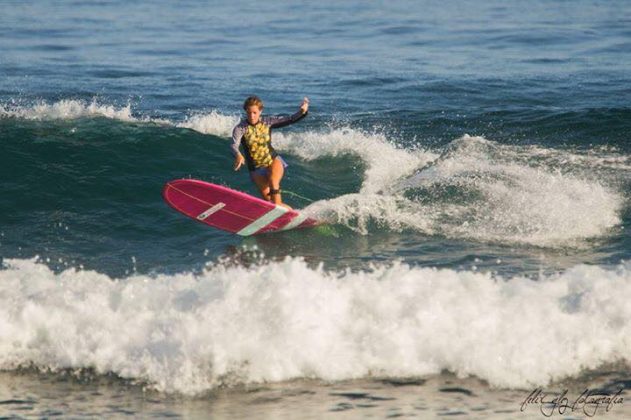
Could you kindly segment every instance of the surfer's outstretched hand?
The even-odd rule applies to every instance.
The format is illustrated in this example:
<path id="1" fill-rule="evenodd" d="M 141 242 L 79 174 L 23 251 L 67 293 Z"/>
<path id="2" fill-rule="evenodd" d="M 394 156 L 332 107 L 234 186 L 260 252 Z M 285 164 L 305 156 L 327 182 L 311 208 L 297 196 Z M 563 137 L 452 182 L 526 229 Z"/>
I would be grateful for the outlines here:
<path id="1" fill-rule="evenodd" d="M 300 107 L 300 109 L 303 114 L 307 113 L 309 105 L 309 101 L 308 97 L 304 97 L 304 98 Z"/>
<path id="2" fill-rule="evenodd" d="M 240 154 L 238 154 L 235 159 L 234 164 L 234 169 L 235 171 L 239 170 L 241 166 L 245 163 L 245 161 L 244 157 Z"/>

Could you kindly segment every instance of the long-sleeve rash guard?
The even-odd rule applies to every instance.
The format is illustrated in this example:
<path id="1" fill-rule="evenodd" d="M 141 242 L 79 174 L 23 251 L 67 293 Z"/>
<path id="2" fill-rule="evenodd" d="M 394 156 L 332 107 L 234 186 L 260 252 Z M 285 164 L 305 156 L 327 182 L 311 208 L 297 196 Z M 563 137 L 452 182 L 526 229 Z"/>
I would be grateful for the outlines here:
<path id="1" fill-rule="evenodd" d="M 249 171 L 252 171 L 258 168 L 270 166 L 277 154 L 271 144 L 271 130 L 289 125 L 296 122 L 307 115 L 300 110 L 291 116 L 261 116 L 258 123 L 253 125 L 248 122 L 247 118 L 241 120 L 237 126 L 233 128 L 231 150 L 235 157 L 239 152 L 239 146 L 243 145 L 244 155 Z"/>

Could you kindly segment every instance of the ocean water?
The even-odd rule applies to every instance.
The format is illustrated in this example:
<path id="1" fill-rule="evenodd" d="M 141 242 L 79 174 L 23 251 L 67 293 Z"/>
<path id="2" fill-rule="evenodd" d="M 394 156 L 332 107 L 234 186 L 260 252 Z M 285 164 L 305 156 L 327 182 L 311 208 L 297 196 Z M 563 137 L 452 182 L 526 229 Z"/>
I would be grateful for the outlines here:
<path id="1" fill-rule="evenodd" d="M 542 418 L 540 404 L 521 405 L 535 388 L 576 398 L 586 389 L 627 396 L 631 381 L 631 145 L 631 4 L 626 1 L 439 1 L 349 2 L 53 1 L 0 1 L 0 415 L 19 417 L 177 417 L 342 418 L 385 417 Z M 229 149 L 231 130 L 241 117 L 242 100 L 253 93 L 263 98 L 267 115 L 294 113 L 305 95 L 312 101 L 308 118 L 274 133 L 274 145 L 289 164 L 282 186 L 286 202 L 327 223 L 325 227 L 243 238 L 206 227 L 173 211 L 161 200 L 162 185 L 173 178 L 197 178 L 256 194 L 245 171 L 233 172 Z M 608 416 L 631 416 L 629 403 L 610 406 Z M 581 419 L 588 410 L 557 413 Z"/>

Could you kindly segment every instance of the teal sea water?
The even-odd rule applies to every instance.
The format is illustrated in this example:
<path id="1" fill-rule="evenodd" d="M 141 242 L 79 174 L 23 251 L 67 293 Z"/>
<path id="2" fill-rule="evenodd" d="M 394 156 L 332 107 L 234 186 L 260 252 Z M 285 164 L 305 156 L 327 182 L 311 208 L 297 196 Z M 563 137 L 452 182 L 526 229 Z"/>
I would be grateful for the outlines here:
<path id="1" fill-rule="evenodd" d="M 514 398 L 508 409 L 518 412 L 524 390 L 537 386 L 628 388 L 631 327 L 627 302 L 631 294 L 631 145 L 631 8 L 626 1 L 442 2 L 232 2 L 0 1 L 0 370 L 0 409 L 12 414 L 113 415 L 104 408 L 127 386 L 135 396 L 122 411 L 144 412 L 147 395 L 163 404 L 157 413 L 196 416 L 208 410 L 262 409 L 249 393 L 259 389 L 271 416 L 288 407 L 321 407 L 301 414 L 343 413 L 352 417 L 371 409 L 438 415 L 448 413 L 454 393 L 488 396 L 458 409 L 485 417 L 502 414 L 493 401 Z M 253 93 L 263 98 L 267 114 L 294 113 L 305 95 L 312 101 L 308 118 L 274 133 L 274 145 L 290 165 L 283 181 L 286 202 L 328 223 L 326 227 L 244 238 L 208 228 L 172 211 L 159 196 L 164 183 L 175 178 L 197 178 L 256 194 L 245 171 L 233 172 L 229 149 L 231 129 L 241 117 L 242 100 Z M 102 386 L 102 405 L 69 404 L 79 411 L 46 404 L 60 392 L 80 396 Z M 355 387 L 389 395 L 370 400 Z M 416 404 L 409 396 L 417 394 L 437 403 Z"/>

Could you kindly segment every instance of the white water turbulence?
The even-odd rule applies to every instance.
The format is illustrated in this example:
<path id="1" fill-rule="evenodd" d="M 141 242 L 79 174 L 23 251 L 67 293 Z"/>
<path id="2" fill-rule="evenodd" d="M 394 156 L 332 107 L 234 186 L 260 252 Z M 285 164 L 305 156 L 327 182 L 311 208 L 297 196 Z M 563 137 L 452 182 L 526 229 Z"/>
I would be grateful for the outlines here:
<path id="1" fill-rule="evenodd" d="M 20 118 L 30 120 L 58 120 L 75 119 L 87 117 L 102 117 L 130 122 L 140 120 L 132 116 L 131 105 L 123 107 L 101 104 L 95 99 L 90 102 L 73 99 L 65 99 L 51 104 L 43 101 L 28 107 L 20 106 L 4 105 L 0 104 L 0 117 L 5 118 Z"/>
<path id="2" fill-rule="evenodd" d="M 539 149 L 503 145 L 478 137 L 465 136 L 450 143 L 441 154 L 393 148 L 384 138 L 357 139 L 358 133 L 350 129 L 328 134 L 307 134 L 316 138 L 311 141 L 291 143 L 291 150 L 304 158 L 325 154 L 332 156 L 348 151 L 361 157 L 368 166 L 360 192 L 313 204 L 306 209 L 315 216 L 336 223 L 341 223 L 361 233 L 367 233 L 369 220 L 391 230 L 412 229 L 424 234 L 489 242 L 512 243 L 549 247 L 583 246 L 585 240 L 606 235 L 620 224 L 620 216 L 624 203 L 624 194 L 617 189 L 621 183 L 604 177 L 602 168 L 595 172 L 588 158 L 572 166 L 558 166 L 559 152 L 549 157 Z M 616 176 L 627 177 L 618 170 Z"/>
<path id="3" fill-rule="evenodd" d="M 534 280 L 521 277 L 506 279 L 483 273 L 429 268 L 413 268 L 399 263 L 359 272 L 332 272 L 309 268 L 303 260 L 289 258 L 255 267 L 210 266 L 201 274 L 162 275 L 155 277 L 138 275 L 116 280 L 95 272 L 71 269 L 58 274 L 34 260 L 6 260 L 0 275 L 0 370 L 33 365 L 45 370 L 92 369 L 101 374 L 111 372 L 161 391 L 195 395 L 221 386 L 307 378 L 330 380 L 377 377 L 413 377 L 436 374 L 446 369 L 462 377 L 474 375 L 497 387 L 520 388 L 543 386 L 609 363 L 630 363 L 631 309 L 626 297 L 631 293 L 631 264 L 610 268 L 580 265 L 559 274 Z"/>
<path id="4" fill-rule="evenodd" d="M 207 112 L 195 112 L 185 117 L 183 121 L 179 122 L 163 118 L 153 118 L 146 116 L 138 115 L 132 111 L 131 103 L 123 107 L 100 103 L 96 98 L 91 101 L 76 99 L 65 99 L 51 103 L 44 101 L 28 106 L 13 104 L 0 104 L 0 118 L 20 118 L 28 120 L 69 120 L 94 117 L 100 117 L 127 122 L 138 122 L 153 123 L 191 129 L 202 133 L 225 137 L 231 137 L 232 128 L 239 122 L 239 117 L 232 115 L 224 115 L 214 110 Z"/>
<path id="5" fill-rule="evenodd" d="M 565 168 L 527 154 L 530 149 L 517 146 L 501 145 L 480 137 L 465 136 L 450 144 L 442 156 L 431 165 L 400 184 L 397 188 L 405 190 L 406 196 L 411 197 L 419 204 L 423 213 L 434 215 L 433 225 L 436 232 L 451 237 L 465 237 L 478 240 L 517 243 L 554 247 L 578 245 L 580 241 L 604 235 L 621 222 L 620 215 L 624 202 L 624 194 L 606 185 L 609 180 L 596 178 L 588 166 L 583 173 L 572 173 L 577 168 Z"/>
<path id="6" fill-rule="evenodd" d="M 370 133 L 350 128 L 339 128 L 321 132 L 307 132 L 294 134 L 274 133 L 274 143 L 279 149 L 286 150 L 305 160 L 313 160 L 324 157 L 334 157 L 346 154 L 352 154 L 361 158 L 366 167 L 360 192 L 364 194 L 374 194 L 391 185 L 393 181 L 410 174 L 418 167 L 426 164 L 435 158 L 436 154 L 423 151 L 412 151 L 395 147 L 383 134 Z"/>
<path id="7" fill-rule="evenodd" d="M 390 229 L 396 228 L 405 222 L 405 214 L 401 213 L 403 197 L 390 194 L 388 190 L 396 181 L 413 174 L 415 170 L 426 165 L 438 157 L 435 153 L 423 150 L 408 150 L 397 147 L 382 134 L 370 133 L 346 127 L 332 128 L 325 132 L 282 133 L 275 133 L 275 144 L 279 150 L 284 150 L 306 161 L 314 160 L 324 157 L 333 158 L 349 154 L 360 158 L 365 168 L 364 173 L 356 173 L 363 180 L 360 189 L 357 193 L 350 193 L 333 199 L 319 201 L 307 207 L 305 212 L 321 220 L 326 220 L 331 223 L 342 224 L 362 234 L 367 234 L 369 221 L 374 221 Z"/>
<path id="8" fill-rule="evenodd" d="M 240 117 L 236 115 L 225 115 L 214 110 L 207 113 L 195 113 L 186 117 L 185 121 L 177 124 L 176 127 L 188 128 L 204 134 L 209 134 L 222 137 L 231 138 L 233 129 L 239 121 Z"/>

